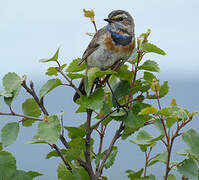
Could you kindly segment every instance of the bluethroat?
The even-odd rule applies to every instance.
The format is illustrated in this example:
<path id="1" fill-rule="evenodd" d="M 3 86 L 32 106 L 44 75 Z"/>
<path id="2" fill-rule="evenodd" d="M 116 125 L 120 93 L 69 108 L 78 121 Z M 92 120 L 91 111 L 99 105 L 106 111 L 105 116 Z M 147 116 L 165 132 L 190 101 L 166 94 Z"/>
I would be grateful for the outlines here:
<path id="1" fill-rule="evenodd" d="M 107 16 L 109 17 L 105 19 L 103 19 L 109 23 L 104 27 L 98 30 L 91 41 L 84 53 L 80 62 L 80 64 L 85 61 L 86 63 L 87 70 L 93 67 L 97 67 L 101 69 L 101 70 L 105 70 L 112 67 L 113 65 L 122 60 L 124 63 L 129 58 L 133 51 L 135 47 L 134 23 L 134 21 L 132 17 L 128 12 L 121 10 L 114 10 Z M 85 94 L 83 80 L 82 78 L 80 85 L 79 86 L 79 90 L 83 93 L 81 94 Z M 76 101 L 79 97 L 79 96 L 76 92 L 72 100 Z"/>

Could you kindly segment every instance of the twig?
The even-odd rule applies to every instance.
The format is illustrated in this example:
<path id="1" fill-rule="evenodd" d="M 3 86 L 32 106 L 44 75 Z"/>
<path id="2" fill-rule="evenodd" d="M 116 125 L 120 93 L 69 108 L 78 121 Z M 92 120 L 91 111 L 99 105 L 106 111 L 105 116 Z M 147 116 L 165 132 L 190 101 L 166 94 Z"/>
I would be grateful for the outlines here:
<path id="1" fill-rule="evenodd" d="M 61 121 L 60 119 L 61 123 L 61 135 L 64 136 L 64 131 L 63 118 L 63 113 L 61 116 Z M 63 112 L 62 110 L 61 112 Z"/>
<path id="2" fill-rule="evenodd" d="M 92 111 L 91 109 L 87 109 L 87 119 L 86 132 L 85 147 L 85 151 L 84 153 L 86 161 L 87 172 L 88 172 L 90 179 L 94 180 L 92 179 L 95 177 L 92 167 L 91 162 L 90 151 L 91 147 L 90 143 L 92 130 L 91 125 L 91 121 Z"/>
<path id="3" fill-rule="evenodd" d="M 49 115 L 45 107 L 44 106 L 43 101 L 43 97 L 40 101 L 37 95 L 34 90 L 33 83 L 31 80 L 30 85 L 31 89 L 26 85 L 26 81 L 24 80 L 22 84 L 22 85 L 26 90 L 35 100 L 41 109 L 44 114 L 48 116 Z M 59 138 L 62 143 L 66 148 L 66 149 L 70 148 L 69 144 L 68 144 L 63 135 L 60 135 L 60 138 Z M 84 161 L 80 158 L 77 159 L 77 160 L 81 166 L 85 168 L 85 169 L 87 168 Z M 62 159 L 64 161 L 63 156 L 62 158 L 61 154 L 58 153 Z M 66 163 L 64 162 L 65 163 L 66 167 L 67 167 Z M 54 146 L 58 148 L 56 145 Z"/>
<path id="4" fill-rule="evenodd" d="M 58 65 L 58 67 L 56 68 L 59 73 L 68 81 L 69 85 L 66 86 L 71 86 L 74 90 L 75 88 L 75 91 L 80 95 L 78 96 L 82 96 L 82 94 L 78 88 L 73 84 L 72 80 L 69 79 L 62 70 L 61 66 L 58 61 L 56 61 Z"/>
<path id="5" fill-rule="evenodd" d="M 167 142 L 167 145 L 169 145 L 170 141 L 170 139 L 168 135 L 164 121 L 161 115 L 160 118 L 160 119 L 163 127 Z M 158 90 L 156 89 L 155 88 L 155 92 L 158 104 L 159 110 L 161 110 L 161 106 L 159 98 Z"/>
<path id="6" fill-rule="evenodd" d="M 28 87 L 25 80 L 24 80 L 22 84 L 22 88 L 23 86 L 25 90 L 26 88 L 26 90 L 35 100 L 41 109 L 44 114 L 48 116 L 49 115 L 45 107 L 44 108 L 43 99 L 40 101 L 34 90 L 34 86 L 32 81 L 30 82 L 30 86 L 31 88 Z"/>
<path id="7" fill-rule="evenodd" d="M 167 180 L 168 176 L 169 173 L 172 167 L 170 167 L 170 163 L 171 153 L 173 145 L 175 138 L 181 135 L 179 132 L 184 126 L 192 120 L 193 119 L 189 119 L 186 121 L 182 121 L 181 125 L 178 124 L 177 127 L 175 134 L 172 135 L 171 142 L 167 147 L 168 155 L 166 169 L 165 176 L 165 180 Z"/>
<path id="8" fill-rule="evenodd" d="M 9 113 L 0 112 L 0 115 L 6 115 L 11 116 L 15 116 L 24 118 L 25 119 L 18 121 L 20 122 L 25 120 L 32 119 L 38 121 L 43 121 L 43 119 L 36 117 L 28 116 L 23 114 L 19 114 L 15 113 L 12 111 L 13 112 Z"/>
<path id="9" fill-rule="evenodd" d="M 97 34 L 97 29 L 95 21 L 92 21 L 93 24 L 96 32 Z"/>
<path id="10" fill-rule="evenodd" d="M 100 119 L 102 120 L 99 121 L 90 128 L 94 129 L 97 128 L 100 123 L 101 123 L 108 117 L 113 113 L 117 111 L 117 109 L 116 109 L 112 111 L 105 116 Z"/>
<path id="11" fill-rule="evenodd" d="M 99 149 L 98 150 L 98 154 L 101 154 L 102 150 L 103 143 L 104 135 L 104 131 L 102 123 L 101 125 L 100 138 Z M 96 173 L 98 171 L 100 163 L 99 162 L 96 166 Z"/>
<path id="12" fill-rule="evenodd" d="M 52 144 L 48 144 L 54 149 L 55 149 L 58 154 L 61 158 L 65 165 L 68 170 L 72 173 L 72 168 L 63 155 L 59 148 L 54 144 L 50 145 Z"/>
<path id="13" fill-rule="evenodd" d="M 63 135 L 60 135 L 59 140 L 60 138 L 60 140 L 67 150 L 68 149 L 70 148 L 70 146 L 67 142 Z"/>
<path id="14" fill-rule="evenodd" d="M 146 177 L 147 172 L 147 168 L 148 164 L 150 161 L 149 157 L 153 147 L 151 145 L 148 153 L 148 155 L 146 150 L 145 152 L 145 162 L 144 173 L 144 177 Z"/>
<path id="15" fill-rule="evenodd" d="M 116 141 L 121 135 L 121 131 L 122 132 L 124 128 L 123 121 L 120 125 L 119 129 L 117 130 L 110 144 L 106 153 L 105 154 L 99 169 L 97 173 L 96 172 L 97 176 L 98 178 L 102 173 L 104 166 L 109 156 Z"/>

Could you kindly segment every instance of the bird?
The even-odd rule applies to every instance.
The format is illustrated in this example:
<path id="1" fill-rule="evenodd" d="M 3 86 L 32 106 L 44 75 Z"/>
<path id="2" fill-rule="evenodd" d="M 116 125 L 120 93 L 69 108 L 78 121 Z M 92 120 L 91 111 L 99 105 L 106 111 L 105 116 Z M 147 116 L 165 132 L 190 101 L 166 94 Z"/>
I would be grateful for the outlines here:
<path id="1" fill-rule="evenodd" d="M 108 24 L 97 31 L 83 54 L 79 65 L 85 61 L 87 70 L 94 67 L 100 68 L 102 70 L 106 70 L 114 66 L 113 65 L 122 60 L 124 62 L 128 60 L 135 48 L 135 37 L 134 30 L 135 26 L 133 17 L 127 11 L 121 10 L 115 10 L 110 12 L 107 18 L 104 19 Z M 84 85 L 84 80 L 82 79 L 78 88 L 82 94 L 85 94 Z M 73 98 L 74 102 L 81 96 L 76 92 Z"/>

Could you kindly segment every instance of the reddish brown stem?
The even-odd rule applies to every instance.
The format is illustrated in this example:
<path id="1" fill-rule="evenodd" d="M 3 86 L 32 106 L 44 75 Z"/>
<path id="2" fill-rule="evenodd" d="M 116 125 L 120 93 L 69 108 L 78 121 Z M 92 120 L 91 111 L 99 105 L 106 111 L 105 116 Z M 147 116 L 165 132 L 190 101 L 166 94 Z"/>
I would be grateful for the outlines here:
<path id="1" fill-rule="evenodd" d="M 95 21 L 92 21 L 93 24 L 96 32 L 96 34 L 98 30 L 97 29 Z"/>

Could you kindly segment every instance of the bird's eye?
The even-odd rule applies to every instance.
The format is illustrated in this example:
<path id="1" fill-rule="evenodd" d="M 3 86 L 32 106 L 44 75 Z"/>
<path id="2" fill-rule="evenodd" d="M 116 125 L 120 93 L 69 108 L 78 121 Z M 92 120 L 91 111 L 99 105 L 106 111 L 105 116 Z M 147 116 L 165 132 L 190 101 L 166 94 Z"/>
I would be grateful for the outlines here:
<path id="1" fill-rule="evenodd" d="M 123 17 L 121 17 L 117 19 L 120 21 L 123 21 Z"/>

